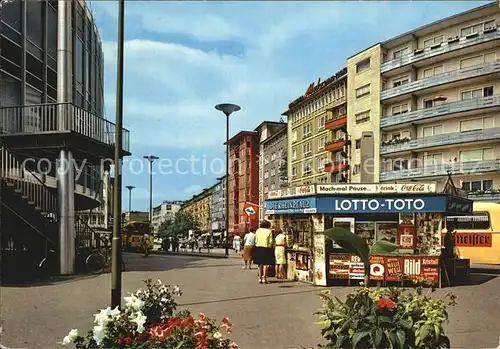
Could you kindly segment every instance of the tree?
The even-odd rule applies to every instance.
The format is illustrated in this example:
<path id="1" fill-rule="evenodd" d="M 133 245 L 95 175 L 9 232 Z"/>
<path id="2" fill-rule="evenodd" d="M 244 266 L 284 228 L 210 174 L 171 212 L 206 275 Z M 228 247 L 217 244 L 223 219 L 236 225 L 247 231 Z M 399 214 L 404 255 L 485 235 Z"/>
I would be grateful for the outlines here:
<path id="1" fill-rule="evenodd" d="M 181 235 L 186 235 L 189 230 L 195 230 L 199 227 L 198 223 L 194 217 L 188 213 L 182 211 L 175 214 L 174 220 L 167 220 L 162 223 L 159 228 L 158 233 L 159 237 L 173 237 Z"/>

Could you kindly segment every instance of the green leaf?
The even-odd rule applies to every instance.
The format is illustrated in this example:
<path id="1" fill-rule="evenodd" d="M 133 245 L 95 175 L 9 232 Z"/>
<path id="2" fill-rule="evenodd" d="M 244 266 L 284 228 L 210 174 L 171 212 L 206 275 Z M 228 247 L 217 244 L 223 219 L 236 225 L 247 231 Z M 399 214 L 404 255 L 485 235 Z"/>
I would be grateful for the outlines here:
<path id="1" fill-rule="evenodd" d="M 366 265 L 369 261 L 369 248 L 364 239 L 358 236 L 343 228 L 336 227 L 327 230 L 323 232 L 318 232 L 318 234 L 322 234 L 333 241 L 344 249 L 348 252 L 358 255 L 363 261 Z"/>
<path id="2" fill-rule="evenodd" d="M 370 334 L 370 331 L 361 331 L 355 333 L 352 338 L 352 345 L 353 349 L 356 348 L 357 345 L 362 339 Z"/>
<path id="3" fill-rule="evenodd" d="M 425 340 L 431 333 L 431 326 L 427 324 L 424 324 L 420 329 L 420 335 L 422 342 L 425 342 Z"/>
<path id="4" fill-rule="evenodd" d="M 399 329 L 396 333 L 396 337 L 399 348 L 405 348 L 406 337 L 406 333 L 403 330 Z"/>
<path id="5" fill-rule="evenodd" d="M 398 249 L 399 245 L 384 240 L 380 240 L 376 242 L 375 242 L 370 249 L 369 252 L 370 255 L 381 254 L 388 254 L 393 252 Z"/>
<path id="6" fill-rule="evenodd" d="M 376 328 L 374 332 L 373 341 L 374 341 L 374 345 L 377 347 L 379 346 L 382 340 L 383 334 L 383 332 L 381 328 Z"/>

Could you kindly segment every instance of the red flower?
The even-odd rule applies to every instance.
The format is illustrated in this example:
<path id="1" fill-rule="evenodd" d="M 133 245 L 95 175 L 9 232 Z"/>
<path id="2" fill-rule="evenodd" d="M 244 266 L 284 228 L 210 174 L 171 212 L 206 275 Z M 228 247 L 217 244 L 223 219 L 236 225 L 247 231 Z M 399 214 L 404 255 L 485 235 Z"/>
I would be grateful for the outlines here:
<path id="1" fill-rule="evenodd" d="M 391 299 L 380 298 L 377 302 L 377 307 L 378 305 L 379 309 L 384 309 L 393 310 L 395 306 L 396 305 L 394 301 L 390 300 Z"/>

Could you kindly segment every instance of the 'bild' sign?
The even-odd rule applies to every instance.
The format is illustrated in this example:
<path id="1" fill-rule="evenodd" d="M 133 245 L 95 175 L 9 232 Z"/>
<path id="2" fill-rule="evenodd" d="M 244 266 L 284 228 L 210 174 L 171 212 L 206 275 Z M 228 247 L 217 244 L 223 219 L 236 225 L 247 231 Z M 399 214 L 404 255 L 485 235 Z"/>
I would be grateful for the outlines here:
<path id="1" fill-rule="evenodd" d="M 420 277 L 432 282 L 439 282 L 439 257 L 390 257 L 374 256 L 370 258 L 370 279 L 374 280 L 395 281 L 409 280 Z"/>

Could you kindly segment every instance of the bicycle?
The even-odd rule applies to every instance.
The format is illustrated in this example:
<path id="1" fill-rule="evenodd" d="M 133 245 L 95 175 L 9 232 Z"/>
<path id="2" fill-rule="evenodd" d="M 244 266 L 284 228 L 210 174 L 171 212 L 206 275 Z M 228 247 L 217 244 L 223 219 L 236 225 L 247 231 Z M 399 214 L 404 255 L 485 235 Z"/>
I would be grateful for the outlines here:
<path id="1" fill-rule="evenodd" d="M 104 249 L 104 252 L 98 251 L 94 251 L 89 254 L 85 260 L 85 265 L 88 271 L 93 274 L 100 274 L 106 269 L 111 268 L 112 262 L 111 258 L 112 254 L 111 253 L 111 249 Z M 125 263 L 122 258 L 121 265 L 121 272 L 125 271 Z"/>

